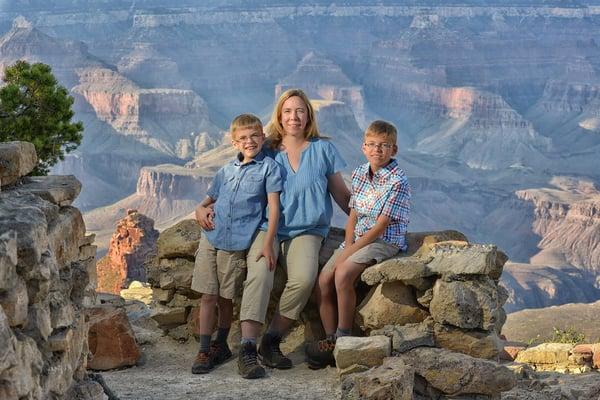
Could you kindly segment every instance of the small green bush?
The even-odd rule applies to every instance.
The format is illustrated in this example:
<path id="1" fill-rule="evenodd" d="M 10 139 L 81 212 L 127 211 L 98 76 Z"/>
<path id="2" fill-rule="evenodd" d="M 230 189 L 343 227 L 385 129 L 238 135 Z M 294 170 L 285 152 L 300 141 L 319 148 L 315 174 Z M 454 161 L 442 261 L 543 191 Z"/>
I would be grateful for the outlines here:
<path id="1" fill-rule="evenodd" d="M 547 341 L 557 343 L 576 344 L 581 343 L 585 341 L 585 335 L 581 332 L 577 331 L 574 327 L 568 327 L 564 329 L 556 328 L 558 327 L 553 327 L 553 331 L 552 338 Z"/>

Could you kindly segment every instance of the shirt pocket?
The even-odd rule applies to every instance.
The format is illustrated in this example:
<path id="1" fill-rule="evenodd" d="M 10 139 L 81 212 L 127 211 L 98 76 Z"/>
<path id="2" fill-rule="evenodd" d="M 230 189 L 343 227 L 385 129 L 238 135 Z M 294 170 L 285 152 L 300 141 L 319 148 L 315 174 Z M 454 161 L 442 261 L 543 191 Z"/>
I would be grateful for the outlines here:
<path id="1" fill-rule="evenodd" d="M 263 189 L 264 184 L 262 175 L 256 174 L 248 174 L 242 178 L 241 183 L 241 189 L 245 192 L 249 194 L 255 195 L 260 193 Z"/>

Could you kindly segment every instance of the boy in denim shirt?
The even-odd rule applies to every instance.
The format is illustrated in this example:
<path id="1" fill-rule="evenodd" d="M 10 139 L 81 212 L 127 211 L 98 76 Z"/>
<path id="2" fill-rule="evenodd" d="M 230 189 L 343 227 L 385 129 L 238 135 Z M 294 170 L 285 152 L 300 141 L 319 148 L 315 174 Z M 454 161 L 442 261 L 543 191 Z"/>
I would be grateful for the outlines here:
<path id="1" fill-rule="evenodd" d="M 258 378 L 265 375 L 265 369 L 257 363 L 256 338 L 266 315 L 263 298 L 268 299 L 272 286 L 277 254 L 276 234 L 279 216 L 279 194 L 282 190 L 281 169 L 273 159 L 266 157 L 261 149 L 265 139 L 261 122 L 255 115 L 243 114 L 232 120 L 230 131 L 232 144 L 239 152 L 236 158 L 218 171 L 204 201 L 196 208 L 196 218 L 204 230 L 197 252 L 191 289 L 202 294 L 199 317 L 200 348 L 192 367 L 192 374 L 205 374 L 232 356 L 226 340 L 231 326 L 233 311 L 232 299 L 235 295 L 235 282 L 242 265 L 247 264 L 249 280 L 256 275 L 260 276 L 260 293 L 243 293 L 240 319 L 242 323 L 242 344 L 238 361 L 239 372 L 245 378 Z M 216 340 L 211 343 L 211 336 L 214 325 L 216 305 L 218 308 L 218 330 Z M 267 226 L 266 232 L 258 229 L 262 226 Z M 268 217 L 265 210 L 268 204 Z"/>
<path id="2" fill-rule="evenodd" d="M 322 269 L 318 278 L 317 291 L 320 316 L 327 335 L 326 339 L 308 345 L 306 350 L 309 367 L 315 369 L 334 364 L 333 352 L 336 338 L 342 336 L 350 336 L 356 304 L 355 282 L 366 268 L 389 258 L 407 249 L 406 236 L 410 207 L 410 188 L 405 175 L 393 157 L 397 151 L 397 131 L 393 125 L 384 121 L 374 121 L 366 130 L 362 149 L 368 162 L 353 170 L 351 191 L 352 195 L 349 206 L 351 210 L 345 230 L 345 240 Z"/>

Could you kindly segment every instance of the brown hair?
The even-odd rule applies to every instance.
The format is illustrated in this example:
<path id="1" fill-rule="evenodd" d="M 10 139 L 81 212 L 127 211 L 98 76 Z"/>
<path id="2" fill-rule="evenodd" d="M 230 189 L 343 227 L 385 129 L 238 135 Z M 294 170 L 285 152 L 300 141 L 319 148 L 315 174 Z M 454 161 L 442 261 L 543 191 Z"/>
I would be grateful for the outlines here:
<path id="1" fill-rule="evenodd" d="M 252 128 L 259 129 L 262 133 L 263 127 L 261 120 L 256 116 L 252 114 L 240 114 L 233 119 L 230 125 L 230 129 L 229 131 L 233 139 L 234 132 L 239 129 L 248 128 Z"/>
<path id="2" fill-rule="evenodd" d="M 304 134 L 305 138 L 321 137 L 318 128 L 314 110 L 306 94 L 300 89 L 290 89 L 281 94 L 274 109 L 269 123 L 266 128 L 268 136 L 267 140 L 274 149 L 281 144 L 284 132 L 281 122 L 283 103 L 290 98 L 296 96 L 303 100 L 307 108 L 308 116 Z"/>
<path id="3" fill-rule="evenodd" d="M 386 121 L 380 120 L 376 120 L 371 123 L 366 130 L 364 136 L 365 138 L 369 136 L 385 136 L 386 139 L 391 140 L 392 144 L 396 145 L 397 137 L 397 131 L 394 125 Z"/>

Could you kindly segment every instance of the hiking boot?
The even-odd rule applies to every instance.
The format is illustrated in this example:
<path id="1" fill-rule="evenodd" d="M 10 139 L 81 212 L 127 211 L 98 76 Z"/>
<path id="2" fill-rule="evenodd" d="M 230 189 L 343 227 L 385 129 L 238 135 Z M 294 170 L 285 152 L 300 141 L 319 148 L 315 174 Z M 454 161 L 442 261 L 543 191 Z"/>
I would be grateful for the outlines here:
<path id="1" fill-rule="evenodd" d="M 265 376 L 265 370 L 258 362 L 258 356 L 256 346 L 251 343 L 245 343 L 240 349 L 238 357 L 238 371 L 241 376 L 246 379 L 252 379 L 261 378 Z"/>
<path id="2" fill-rule="evenodd" d="M 274 337 L 268 334 L 263 335 L 259 349 L 259 354 L 262 358 L 263 364 L 269 367 L 279 369 L 288 369 L 292 368 L 292 362 L 288 357 L 284 356 L 280 349 L 281 337 Z"/>
<path id="3" fill-rule="evenodd" d="M 306 360 L 310 369 L 319 369 L 324 368 L 327 366 L 335 366 L 335 359 L 333 355 L 333 351 L 335 348 L 335 340 L 328 336 L 328 338 L 307 344 L 306 349 Z"/>
<path id="4" fill-rule="evenodd" d="M 227 342 L 220 342 L 214 341 L 210 343 L 209 355 L 214 366 L 216 366 L 224 362 L 232 357 L 232 353 L 229 348 Z"/>
<path id="5" fill-rule="evenodd" d="M 193 374 L 205 374 L 209 372 L 215 367 L 208 352 L 198 352 L 193 364 L 191 370 Z"/>

